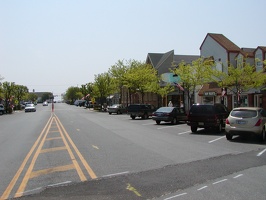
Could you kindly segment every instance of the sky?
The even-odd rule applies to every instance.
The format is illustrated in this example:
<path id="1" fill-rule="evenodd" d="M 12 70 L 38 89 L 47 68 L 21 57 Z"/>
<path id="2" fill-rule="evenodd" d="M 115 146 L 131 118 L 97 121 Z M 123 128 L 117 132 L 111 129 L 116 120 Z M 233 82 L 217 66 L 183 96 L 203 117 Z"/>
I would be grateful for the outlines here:
<path id="1" fill-rule="evenodd" d="M 265 16 L 266 0 L 260 0 L 247 1 L 239 0 L 114 0 L 0 0 L 0 77 L 5 78 L 1 81 L 14 82 L 19 85 L 27 86 L 29 91 L 42 92 L 53 92 L 55 96 L 66 92 L 69 87 L 82 85 L 94 81 L 95 76 L 106 72 L 120 60 L 136 60 L 145 62 L 148 53 L 164 53 L 173 50 L 176 55 L 200 55 L 200 47 L 207 33 L 221 33 L 241 48 L 243 47 L 256 48 L 260 46 L 266 46 L 266 25 Z"/>

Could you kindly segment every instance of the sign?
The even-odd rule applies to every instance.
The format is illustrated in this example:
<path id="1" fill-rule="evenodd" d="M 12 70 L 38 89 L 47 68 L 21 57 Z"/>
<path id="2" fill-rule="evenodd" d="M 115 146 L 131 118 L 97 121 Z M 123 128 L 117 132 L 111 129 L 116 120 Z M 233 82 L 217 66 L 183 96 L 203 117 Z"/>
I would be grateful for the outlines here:
<path id="1" fill-rule="evenodd" d="M 217 96 L 217 93 L 213 91 L 206 91 L 205 93 L 204 91 L 204 96 Z"/>

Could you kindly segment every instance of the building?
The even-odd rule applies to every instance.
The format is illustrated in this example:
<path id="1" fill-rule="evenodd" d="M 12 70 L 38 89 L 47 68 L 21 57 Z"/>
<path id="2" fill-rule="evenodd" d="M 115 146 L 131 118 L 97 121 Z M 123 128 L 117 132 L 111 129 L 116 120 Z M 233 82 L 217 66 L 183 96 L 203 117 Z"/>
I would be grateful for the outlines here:
<path id="1" fill-rule="evenodd" d="M 230 64 L 235 67 L 243 61 L 247 62 L 251 65 L 255 65 L 257 71 L 264 69 L 262 60 L 265 60 L 266 52 L 264 47 L 260 46 L 257 48 L 240 48 L 230 40 L 222 34 L 212 33 L 208 33 L 204 39 L 200 47 L 200 55 L 205 58 L 212 57 L 215 63 L 216 69 L 226 73 L 228 73 L 228 67 Z M 225 93 L 223 88 L 219 88 L 216 83 L 209 83 L 204 85 L 201 89 L 198 94 L 197 102 L 202 103 L 223 103 L 230 109 L 236 107 L 240 97 L 241 106 L 263 106 L 263 99 L 262 88 L 254 88 L 243 92 L 237 96 L 232 93 L 228 92 Z M 265 103 L 263 107 L 266 107 Z M 257 58 L 259 61 L 256 62 Z"/>

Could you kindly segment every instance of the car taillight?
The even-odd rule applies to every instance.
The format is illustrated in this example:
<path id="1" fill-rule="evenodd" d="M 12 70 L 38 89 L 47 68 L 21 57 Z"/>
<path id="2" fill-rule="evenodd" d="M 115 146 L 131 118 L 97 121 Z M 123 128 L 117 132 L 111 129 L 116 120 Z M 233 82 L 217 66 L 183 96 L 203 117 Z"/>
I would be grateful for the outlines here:
<path id="1" fill-rule="evenodd" d="M 228 119 L 226 119 L 226 124 L 228 124 L 229 126 L 230 123 Z"/>
<path id="2" fill-rule="evenodd" d="M 255 125 L 256 126 L 260 126 L 262 122 L 262 119 L 259 119 Z"/>

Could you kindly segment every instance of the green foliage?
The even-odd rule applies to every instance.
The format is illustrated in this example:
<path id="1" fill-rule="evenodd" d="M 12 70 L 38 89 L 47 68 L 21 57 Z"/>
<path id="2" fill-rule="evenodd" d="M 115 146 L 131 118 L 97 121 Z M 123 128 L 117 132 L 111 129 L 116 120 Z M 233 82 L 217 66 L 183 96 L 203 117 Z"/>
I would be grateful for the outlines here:
<path id="1" fill-rule="evenodd" d="M 36 102 L 38 98 L 38 96 L 36 94 L 32 93 L 28 93 L 27 97 L 29 101 L 30 100 L 32 102 Z"/>
<path id="2" fill-rule="evenodd" d="M 52 98 L 52 93 L 47 93 L 49 92 L 45 93 L 44 93 L 41 98 L 42 98 L 42 102 L 43 102 Z"/>
<path id="3" fill-rule="evenodd" d="M 26 86 L 20 85 L 15 85 L 14 87 L 14 91 L 13 91 L 15 99 L 15 104 L 17 109 L 20 110 L 21 108 L 20 102 L 25 98 L 28 93 L 28 88 Z"/>
<path id="4" fill-rule="evenodd" d="M 236 94 L 239 92 L 249 91 L 247 90 L 251 89 L 256 88 L 263 86 L 266 82 L 266 74 L 262 71 L 256 71 L 256 70 L 255 66 L 250 65 L 249 63 L 244 62 L 242 63 L 236 67 L 229 65 L 228 70 L 228 74 L 221 72 L 217 73 L 219 72 L 214 71 L 213 74 L 216 78 L 217 82 L 220 87 L 225 87 L 230 91 L 231 91 Z"/>
<path id="5" fill-rule="evenodd" d="M 188 63 L 182 62 L 178 65 L 178 67 L 174 69 L 170 69 L 173 73 L 178 75 L 180 77 L 182 85 L 186 92 L 189 97 L 191 92 L 192 92 L 193 96 L 192 94 L 190 101 L 188 98 L 188 104 L 189 106 L 191 100 L 193 99 L 194 91 L 201 88 L 197 86 L 201 86 L 211 81 L 213 71 L 213 67 L 214 65 L 213 60 L 203 58 L 199 58 L 199 59 L 192 61 L 192 63 Z"/>
<path id="6" fill-rule="evenodd" d="M 95 98 L 98 98 L 101 104 L 105 103 L 107 97 L 112 94 L 114 90 L 114 86 L 113 81 L 109 74 L 107 73 L 103 73 L 101 74 L 95 75 L 94 81 L 95 80 L 93 87 L 94 95 Z"/>
<path id="7" fill-rule="evenodd" d="M 69 87 L 66 92 L 65 97 L 66 99 L 65 100 L 71 104 L 73 104 L 76 99 L 79 99 L 83 97 L 80 97 L 80 89 L 77 87 L 75 87 L 71 86 L 73 87 Z"/>
<path id="8" fill-rule="evenodd" d="M 157 72 L 151 65 L 141 62 L 134 60 L 130 62 L 130 67 L 125 74 L 124 86 L 128 88 L 131 93 L 140 92 L 142 95 L 142 101 L 144 104 L 144 100 L 143 102 L 145 92 L 152 92 L 153 90 L 153 84 L 158 83 L 158 79 Z"/>

